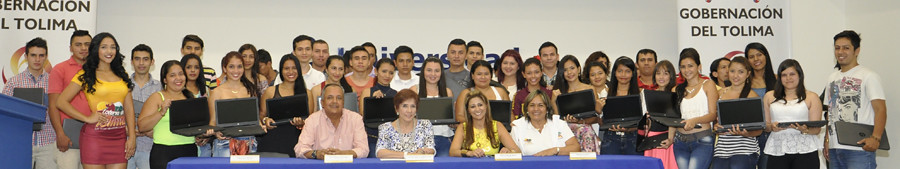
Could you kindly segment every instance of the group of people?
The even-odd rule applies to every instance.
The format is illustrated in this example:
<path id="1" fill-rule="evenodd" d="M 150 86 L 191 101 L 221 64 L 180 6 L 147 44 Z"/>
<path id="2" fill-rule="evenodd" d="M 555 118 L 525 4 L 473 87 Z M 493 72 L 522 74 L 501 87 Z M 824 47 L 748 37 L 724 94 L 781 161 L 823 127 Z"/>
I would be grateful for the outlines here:
<path id="1" fill-rule="evenodd" d="M 436 156 L 481 157 L 502 153 L 518 153 L 535 156 L 567 155 L 571 152 L 592 152 L 600 154 L 638 155 L 660 158 L 666 168 L 818 168 L 821 149 L 831 168 L 876 168 L 874 152 L 879 145 L 886 118 L 885 97 L 878 74 L 858 64 L 861 37 L 854 31 L 843 31 L 834 36 L 835 71 L 829 76 L 826 88 L 821 95 L 805 89 L 803 69 L 796 60 L 786 59 L 775 69 L 765 45 L 758 43 L 747 44 L 743 56 L 716 59 L 711 65 L 709 76 L 701 74 L 700 54 L 693 47 L 681 50 L 676 66 L 672 61 L 658 61 L 656 52 L 650 49 L 639 50 L 634 59 L 624 56 L 612 60 L 600 50 L 591 54 L 582 62 L 573 55 L 559 56 L 557 46 L 551 42 L 541 44 L 537 56 L 525 59 L 515 50 L 507 50 L 492 64 L 484 60 L 484 49 L 478 41 L 451 40 L 447 48 L 448 69 L 439 58 L 429 57 L 423 61 L 420 73 L 413 73 L 413 50 L 407 46 L 396 47 L 393 58 L 376 59 L 376 49 L 372 42 L 353 47 L 342 56 L 329 55 L 328 43 L 305 35 L 297 36 L 292 42 L 293 49 L 275 65 L 268 51 L 246 44 L 221 58 L 221 76 L 203 63 L 204 41 L 195 35 L 185 35 L 181 47 L 182 59 L 163 62 L 157 81 L 150 72 L 155 62 L 152 49 L 142 43 L 131 50 L 131 62 L 134 72 L 129 76 L 123 65 L 125 59 L 113 34 L 103 33 L 92 36 L 86 31 L 74 31 L 70 41 L 71 58 L 54 66 L 52 71 L 43 70 L 47 55 L 46 41 L 37 37 L 26 44 L 27 70 L 11 78 L 2 92 L 10 96 L 14 88 L 44 88 L 49 95 L 48 116 L 42 130 L 33 132 L 33 168 L 165 168 L 168 162 L 179 157 L 222 157 L 260 152 L 282 153 L 296 158 L 323 159 L 325 155 L 351 155 L 355 157 L 401 158 L 409 154 L 432 154 Z M 215 100 L 256 97 L 260 100 L 260 126 L 268 132 L 261 136 L 229 137 L 212 130 L 198 136 L 183 136 L 170 132 L 169 107 L 174 100 L 208 97 L 210 111 L 210 126 L 216 125 Z M 607 130 L 599 130 L 607 96 L 643 95 L 647 89 L 675 93 L 685 127 L 671 127 L 649 120 L 636 127 L 614 126 Z M 726 127 L 716 123 L 717 100 L 763 97 L 767 127 L 763 130 L 748 130 L 729 126 L 726 134 L 712 131 Z M 864 147 L 837 145 L 834 125 L 826 125 L 826 139 L 818 138 L 823 128 L 798 125 L 778 127 L 779 122 L 814 121 L 823 118 L 823 105 L 827 106 L 829 124 L 842 121 L 875 125 L 874 136 L 859 141 Z M 392 98 L 398 119 L 371 128 L 362 121 L 364 111 L 354 112 L 344 108 L 344 93 L 355 92 L 359 98 Z M 265 100 L 307 94 L 310 116 L 293 118 L 289 124 L 275 125 L 268 115 Z M 586 118 L 561 116 L 555 101 L 559 95 L 590 89 L 595 96 L 597 115 Z M 451 97 L 454 101 L 454 117 L 460 124 L 437 125 L 416 116 L 420 98 Z M 510 129 L 491 117 L 490 100 L 512 101 Z M 62 132 L 63 118 L 85 122 L 80 134 L 80 149 L 70 149 L 72 136 Z M 637 138 L 664 135 L 668 135 L 658 148 L 636 151 Z M 283 137 L 293 141 L 284 144 Z"/>

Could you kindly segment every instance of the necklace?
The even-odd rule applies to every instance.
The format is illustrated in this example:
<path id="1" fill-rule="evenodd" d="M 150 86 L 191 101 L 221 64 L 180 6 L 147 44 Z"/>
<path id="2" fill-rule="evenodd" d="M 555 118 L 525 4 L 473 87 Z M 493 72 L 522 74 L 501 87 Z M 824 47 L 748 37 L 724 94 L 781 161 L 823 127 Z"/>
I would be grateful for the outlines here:
<path id="1" fill-rule="evenodd" d="M 692 86 L 688 86 L 693 89 L 686 90 L 688 91 L 687 92 L 690 94 L 692 94 L 697 88 L 693 86 L 698 86 L 696 85 Z M 686 81 L 685 83 L 687 83 Z"/>
<path id="2" fill-rule="evenodd" d="M 237 94 L 239 92 L 237 91 L 232 90 L 231 92 L 234 94 Z"/>

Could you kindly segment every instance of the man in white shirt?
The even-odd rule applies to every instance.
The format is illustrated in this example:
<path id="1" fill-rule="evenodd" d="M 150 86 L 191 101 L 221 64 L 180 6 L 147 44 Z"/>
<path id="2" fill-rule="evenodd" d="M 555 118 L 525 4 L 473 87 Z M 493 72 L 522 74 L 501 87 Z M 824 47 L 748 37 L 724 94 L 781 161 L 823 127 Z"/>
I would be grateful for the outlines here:
<path id="1" fill-rule="evenodd" d="M 409 47 L 404 45 L 396 48 L 394 52 L 395 57 L 394 62 L 397 69 L 398 70 L 390 84 L 391 88 L 398 91 L 403 89 L 407 89 L 414 85 L 419 84 L 419 76 L 411 73 L 414 64 L 413 57 L 414 51 Z"/>
<path id="2" fill-rule="evenodd" d="M 825 147 L 827 151 L 824 154 L 832 168 L 872 169 L 876 168 L 875 151 L 879 147 L 887 118 L 885 100 L 885 96 L 879 75 L 858 63 L 858 56 L 860 52 L 860 35 L 850 29 L 834 36 L 834 53 L 838 69 L 829 76 L 823 103 L 829 105 L 828 116 L 829 123 Z M 862 148 L 854 146 L 842 145 L 837 142 L 834 123 L 839 121 L 872 125 L 874 129 L 871 136 L 856 143 L 864 146 Z"/>
<path id="3" fill-rule="evenodd" d="M 300 62 L 301 73 L 305 82 L 307 89 L 311 89 L 314 86 L 324 81 L 325 77 L 323 73 L 317 70 L 311 68 L 310 64 L 313 48 L 312 44 L 315 40 L 311 37 L 306 35 L 300 35 L 293 39 L 292 47 L 293 46 L 292 54 L 298 58 Z"/>

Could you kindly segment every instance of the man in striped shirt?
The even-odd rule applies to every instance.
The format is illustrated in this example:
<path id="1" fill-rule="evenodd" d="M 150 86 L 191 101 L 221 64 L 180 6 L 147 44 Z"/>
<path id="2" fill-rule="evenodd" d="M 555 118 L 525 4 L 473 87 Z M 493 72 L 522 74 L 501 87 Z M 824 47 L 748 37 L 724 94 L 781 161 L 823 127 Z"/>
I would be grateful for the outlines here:
<path id="1" fill-rule="evenodd" d="M 181 48 L 181 52 L 182 56 L 189 54 L 194 54 L 200 57 L 202 61 L 203 55 L 203 51 L 204 45 L 203 40 L 196 35 L 190 34 L 183 37 Z M 217 80 L 215 68 L 208 67 L 204 67 L 202 71 L 203 76 L 208 80 L 206 83 L 210 90 L 211 90 L 217 87 L 216 78 Z M 203 65 L 208 65 L 207 63 Z"/>
<path id="2" fill-rule="evenodd" d="M 25 55 L 27 63 L 27 67 L 26 71 L 20 73 L 11 78 L 6 84 L 2 91 L 3 94 L 13 96 L 15 88 L 43 88 L 45 93 L 47 92 L 49 73 L 44 71 L 44 64 L 47 59 L 47 43 L 44 39 L 37 37 L 26 43 L 26 50 Z M 34 131 L 32 137 L 32 168 L 41 169 L 53 169 L 58 168 L 56 162 L 56 153 L 58 150 L 56 146 L 56 135 L 50 122 L 49 116 L 45 116 L 45 123 L 41 124 L 41 131 Z M 44 102 L 46 103 L 46 96 Z"/>

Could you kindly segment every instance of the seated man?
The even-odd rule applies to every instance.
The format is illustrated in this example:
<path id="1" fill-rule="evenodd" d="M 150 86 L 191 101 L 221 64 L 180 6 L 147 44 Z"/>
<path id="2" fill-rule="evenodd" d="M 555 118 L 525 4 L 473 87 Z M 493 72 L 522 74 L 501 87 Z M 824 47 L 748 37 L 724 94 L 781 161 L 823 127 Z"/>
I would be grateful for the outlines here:
<path id="1" fill-rule="evenodd" d="M 335 84 L 327 84 L 322 95 L 323 109 L 313 113 L 305 120 L 306 124 L 300 136 L 297 144 L 294 148 L 297 157 L 311 159 L 324 159 L 325 155 L 352 155 L 356 158 L 366 158 L 369 150 L 362 116 L 355 112 L 344 109 L 343 96 L 344 92 L 342 86 Z"/>

